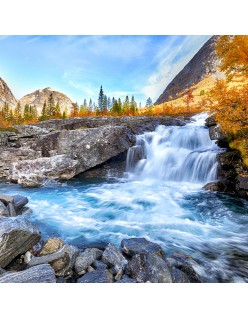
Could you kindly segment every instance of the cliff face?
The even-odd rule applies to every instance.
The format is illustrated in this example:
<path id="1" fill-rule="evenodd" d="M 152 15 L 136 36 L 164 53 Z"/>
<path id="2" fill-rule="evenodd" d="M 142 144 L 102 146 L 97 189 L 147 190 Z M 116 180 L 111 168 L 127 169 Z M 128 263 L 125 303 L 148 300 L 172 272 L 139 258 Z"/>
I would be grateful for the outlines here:
<path id="1" fill-rule="evenodd" d="M 11 107 L 15 107 L 17 103 L 17 101 L 10 89 L 7 85 L 5 81 L 0 77 L 0 107 L 4 105 L 4 103 L 6 103 Z"/>
<path id="2" fill-rule="evenodd" d="M 176 76 L 169 84 L 164 91 L 157 100 L 155 104 L 160 104 L 168 101 L 182 96 L 192 85 L 196 84 L 206 77 L 214 75 L 218 72 L 218 64 L 219 62 L 215 50 L 216 43 L 219 37 L 220 36 L 212 36 L 201 48 L 194 56 L 190 61 Z"/>
<path id="3" fill-rule="evenodd" d="M 58 101 L 62 112 L 67 107 L 69 111 L 71 107 L 73 102 L 64 94 L 60 92 L 56 91 L 49 87 L 46 88 L 37 90 L 31 93 L 26 95 L 20 99 L 20 102 L 23 107 L 27 104 L 30 105 L 36 105 L 38 112 L 41 112 L 44 102 L 48 100 L 48 99 L 51 93 L 52 94 L 55 102 L 55 105 Z"/>

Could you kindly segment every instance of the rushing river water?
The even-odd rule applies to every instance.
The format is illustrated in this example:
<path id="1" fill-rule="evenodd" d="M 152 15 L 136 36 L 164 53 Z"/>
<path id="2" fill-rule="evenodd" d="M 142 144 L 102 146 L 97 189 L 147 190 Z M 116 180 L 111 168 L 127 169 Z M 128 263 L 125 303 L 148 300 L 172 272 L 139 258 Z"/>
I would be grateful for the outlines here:
<path id="1" fill-rule="evenodd" d="M 248 201 L 222 194 L 205 191 L 201 189 L 204 184 L 217 179 L 217 170 L 216 153 L 221 151 L 209 137 L 208 130 L 203 126 L 206 115 L 202 114 L 194 117 L 191 123 L 182 127 L 172 127 L 158 126 L 155 131 L 138 136 L 136 145 L 129 150 L 127 158 L 127 170 L 123 178 L 91 179 L 78 177 L 67 182 L 37 189 L 25 189 L 13 184 L 0 183 L 0 192 L 7 194 L 13 194 L 18 193 L 27 196 L 30 201 L 29 205 L 34 211 L 24 216 L 39 225 L 44 239 L 52 236 L 60 237 L 67 242 L 90 241 L 110 241 L 118 245 L 123 238 L 134 237 L 144 237 L 163 246 L 167 255 L 173 252 L 183 252 L 192 256 L 200 265 L 196 269 L 205 282 L 247 282 L 248 272 Z"/>

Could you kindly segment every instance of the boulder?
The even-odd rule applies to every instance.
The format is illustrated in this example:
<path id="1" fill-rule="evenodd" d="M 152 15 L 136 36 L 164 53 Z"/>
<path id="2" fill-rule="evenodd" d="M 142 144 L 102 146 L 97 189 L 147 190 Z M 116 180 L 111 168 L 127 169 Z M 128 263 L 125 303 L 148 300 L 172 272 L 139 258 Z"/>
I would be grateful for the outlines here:
<path id="1" fill-rule="evenodd" d="M 106 263 L 107 265 L 111 267 L 114 266 L 117 271 L 122 270 L 128 262 L 127 261 L 123 255 L 121 253 L 113 244 L 109 243 L 102 255 L 102 262 Z"/>
<path id="2" fill-rule="evenodd" d="M 22 125 L 16 127 L 17 133 L 0 133 L 0 177 L 7 177 L 11 182 L 15 182 L 25 186 L 32 187 L 41 186 L 46 180 L 55 179 L 67 179 L 71 178 L 75 175 L 105 163 L 109 160 L 120 155 L 125 155 L 126 151 L 135 144 L 135 135 L 143 133 L 145 131 L 152 131 L 160 124 L 168 126 L 173 125 L 177 125 L 181 126 L 185 125 L 185 121 L 180 119 L 165 117 L 130 117 L 128 116 L 119 118 L 115 117 L 99 117 L 81 118 L 55 119 L 42 122 L 32 125 Z M 113 173 L 118 174 L 121 166 L 118 165 L 113 168 Z M 62 160 L 64 164 L 63 166 L 59 156 L 64 156 Z M 108 165 L 104 168 L 108 169 Z"/>
<path id="3" fill-rule="evenodd" d="M 9 211 L 5 205 L 1 200 L 0 202 L 0 216 L 3 216 L 8 217 L 9 215 Z"/>
<path id="4" fill-rule="evenodd" d="M 116 283 L 136 283 L 138 282 L 134 279 L 127 277 L 123 278 L 122 279 L 115 282 Z"/>
<path id="5" fill-rule="evenodd" d="M 14 258 L 20 254 L 24 253 L 37 243 L 41 239 L 40 233 L 37 227 L 26 220 L 19 218 L 0 218 L 0 267 L 6 267 Z"/>
<path id="6" fill-rule="evenodd" d="M 216 119 L 215 121 L 215 116 L 213 115 L 211 116 L 210 116 L 206 119 L 205 124 L 208 128 L 209 127 L 216 126 L 217 124 Z"/>
<path id="7" fill-rule="evenodd" d="M 190 280 L 186 274 L 182 271 L 176 268 L 172 268 L 171 270 L 170 268 L 170 273 L 172 278 L 172 282 L 175 283 L 190 283 Z"/>
<path id="8" fill-rule="evenodd" d="M 29 267 L 35 266 L 37 265 L 49 263 L 52 267 L 54 270 L 56 274 L 56 276 L 67 276 L 72 274 L 72 269 L 74 266 L 75 262 L 79 252 L 77 248 L 73 246 L 69 245 L 63 245 L 61 248 L 50 254 L 46 254 L 41 256 L 36 257 L 34 256 L 30 257 L 26 257 L 27 263 Z M 47 244 L 46 249 L 48 246 Z M 50 247 L 52 246 L 51 244 Z M 44 254 L 44 249 L 43 252 Z"/>
<path id="9" fill-rule="evenodd" d="M 125 239 L 121 241 L 121 248 L 124 253 L 130 256 L 141 253 L 154 253 L 161 257 L 163 256 L 163 252 L 162 248 L 158 244 L 150 242 L 144 238 L 132 238 L 130 239 Z"/>
<path id="10" fill-rule="evenodd" d="M 0 276 L 0 283 L 54 283 L 56 282 L 55 275 L 54 271 L 51 266 L 47 264 L 42 264 L 44 265 L 39 265 L 23 271 L 17 272 L 7 272 Z"/>
<path id="11" fill-rule="evenodd" d="M 92 272 L 89 272 L 87 273 L 77 280 L 77 283 L 113 283 L 114 281 L 113 275 L 106 269 L 100 269 Z"/>
<path id="12" fill-rule="evenodd" d="M 131 277 L 137 280 L 137 282 L 141 282 L 162 283 L 172 283 L 172 278 L 168 267 L 166 263 L 162 258 L 157 255 L 153 253 L 149 253 L 147 254 L 137 254 L 129 261 L 128 265 L 128 269 Z"/>
<path id="13" fill-rule="evenodd" d="M 49 238 L 42 247 L 39 253 L 39 257 L 40 256 L 46 255 L 54 253 L 64 246 L 64 242 L 61 239 L 57 238 Z"/>
<path id="14" fill-rule="evenodd" d="M 13 202 L 14 208 L 17 213 L 22 210 L 23 207 L 29 202 L 27 197 L 26 197 L 19 195 L 14 195 L 13 198 Z"/>
<path id="15" fill-rule="evenodd" d="M 70 158 L 65 155 L 59 155 L 51 157 L 34 159 L 35 160 L 25 160 L 17 162 L 12 163 L 10 167 L 8 179 L 13 182 L 17 183 L 25 187 L 38 187 L 43 185 L 47 180 L 52 179 L 69 179 L 76 175 L 78 161 Z"/>
<path id="16" fill-rule="evenodd" d="M 211 140 L 217 140 L 217 144 L 221 147 L 226 148 L 230 147 L 229 146 L 227 139 L 227 137 L 224 133 L 219 125 L 215 125 L 217 126 L 211 126 L 209 129 L 209 135 Z"/>
<path id="17" fill-rule="evenodd" d="M 89 248 L 87 249 L 78 255 L 75 262 L 75 270 L 78 275 L 79 275 L 85 272 L 90 265 L 94 263 L 93 262 L 99 259 L 102 255 L 102 251 L 98 249 L 94 248 Z"/>
<path id="18" fill-rule="evenodd" d="M 93 262 L 92 265 L 95 269 L 107 269 L 108 266 L 104 263 L 101 261 L 97 260 Z"/>
<path id="19" fill-rule="evenodd" d="M 205 185 L 204 185 L 202 189 L 204 190 L 215 191 L 225 191 L 225 187 L 226 188 L 224 184 L 222 182 L 218 181 L 214 182 L 210 182 Z"/>
<path id="20" fill-rule="evenodd" d="M 168 262 L 168 261 L 175 267 L 186 274 L 188 278 L 191 283 L 201 283 L 201 280 L 195 269 L 195 268 L 199 267 L 199 264 L 190 256 L 186 254 L 182 253 L 175 253 L 171 255 L 170 259 L 165 260 Z"/>

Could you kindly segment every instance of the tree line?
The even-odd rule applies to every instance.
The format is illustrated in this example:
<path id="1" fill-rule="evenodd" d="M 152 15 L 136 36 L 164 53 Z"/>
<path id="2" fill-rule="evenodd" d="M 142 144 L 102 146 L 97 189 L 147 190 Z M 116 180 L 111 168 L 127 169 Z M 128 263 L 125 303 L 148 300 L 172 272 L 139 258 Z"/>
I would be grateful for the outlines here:
<path id="1" fill-rule="evenodd" d="M 50 119 L 74 117 L 95 116 L 136 116 L 140 115 L 142 106 L 140 102 L 138 106 L 134 96 L 126 96 L 124 100 L 120 98 L 116 99 L 115 97 L 109 98 L 104 92 L 101 85 L 97 103 L 90 98 L 88 102 L 85 98 L 83 104 L 79 106 L 77 103 L 73 103 L 70 108 L 65 107 L 62 112 L 60 103 L 54 99 L 52 92 L 45 101 L 40 112 L 38 110 L 36 105 L 30 105 L 26 104 L 23 108 L 19 101 L 14 109 L 5 103 L 0 110 L 0 127 L 7 127 L 22 124 L 33 123 Z M 152 106 L 152 101 L 150 97 L 146 100 L 146 106 L 148 107 Z"/>

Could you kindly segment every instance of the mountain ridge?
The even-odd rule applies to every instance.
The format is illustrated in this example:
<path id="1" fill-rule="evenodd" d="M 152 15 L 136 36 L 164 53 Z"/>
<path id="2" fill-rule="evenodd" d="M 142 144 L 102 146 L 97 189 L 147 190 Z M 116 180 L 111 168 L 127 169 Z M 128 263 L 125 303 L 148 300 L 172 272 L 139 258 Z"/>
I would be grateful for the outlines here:
<path id="1" fill-rule="evenodd" d="M 166 87 L 163 92 L 156 101 L 154 105 L 158 105 L 180 97 L 184 95 L 188 89 L 198 83 L 202 80 L 207 77 L 214 76 L 218 77 L 219 75 L 218 67 L 219 63 L 219 60 L 215 51 L 215 47 L 220 35 L 214 35 L 199 49 L 193 57 Z"/>

